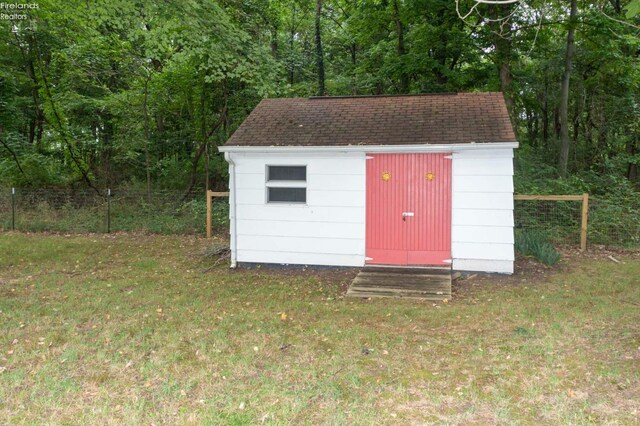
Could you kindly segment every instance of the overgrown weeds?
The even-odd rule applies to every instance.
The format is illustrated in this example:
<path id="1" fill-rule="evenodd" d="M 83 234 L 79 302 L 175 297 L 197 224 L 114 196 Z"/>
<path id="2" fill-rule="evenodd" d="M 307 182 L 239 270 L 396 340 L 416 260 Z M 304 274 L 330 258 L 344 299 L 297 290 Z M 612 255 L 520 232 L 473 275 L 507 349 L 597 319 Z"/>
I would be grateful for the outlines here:
<path id="1" fill-rule="evenodd" d="M 515 249 L 521 254 L 525 256 L 530 256 L 543 263 L 550 266 L 555 265 L 560 259 L 560 254 L 543 233 L 534 231 L 516 230 L 515 237 Z"/>

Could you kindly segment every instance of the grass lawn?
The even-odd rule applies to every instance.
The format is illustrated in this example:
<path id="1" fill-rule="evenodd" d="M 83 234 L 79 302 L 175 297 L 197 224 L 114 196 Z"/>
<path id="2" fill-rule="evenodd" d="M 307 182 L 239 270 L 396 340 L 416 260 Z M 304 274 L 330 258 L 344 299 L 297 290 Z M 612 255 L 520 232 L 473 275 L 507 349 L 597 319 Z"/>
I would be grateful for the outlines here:
<path id="1" fill-rule="evenodd" d="M 382 299 L 374 300 L 343 299 L 353 270 L 290 271 L 262 269 L 230 271 L 224 264 L 208 270 L 214 260 L 200 256 L 208 242 L 191 236 L 97 235 L 73 236 L 7 233 L 0 235 L 0 423 L 21 424 L 445 424 L 635 424 L 640 416 L 640 259 L 616 254 L 619 264 L 602 255 L 571 255 L 552 271 L 524 262 L 525 268 L 512 277 L 478 277 L 458 281 L 450 303 Z"/>

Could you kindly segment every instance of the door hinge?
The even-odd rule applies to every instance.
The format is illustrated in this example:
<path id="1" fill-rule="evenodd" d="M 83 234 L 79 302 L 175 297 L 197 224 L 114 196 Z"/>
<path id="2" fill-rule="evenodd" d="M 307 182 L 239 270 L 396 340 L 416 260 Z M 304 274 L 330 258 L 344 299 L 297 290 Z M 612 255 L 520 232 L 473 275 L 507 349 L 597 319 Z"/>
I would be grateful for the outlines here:
<path id="1" fill-rule="evenodd" d="M 449 156 L 445 156 L 442 158 L 449 159 L 453 159 L 453 155 L 447 155 Z"/>
<path id="2" fill-rule="evenodd" d="M 367 161 L 368 160 L 375 158 L 371 156 L 367 156 L 365 157 Z"/>
<path id="3" fill-rule="evenodd" d="M 443 262 L 441 263 L 445 263 L 450 264 L 452 263 L 452 259 L 445 259 L 441 261 Z"/>
<path id="4" fill-rule="evenodd" d="M 371 257 L 365 257 L 365 261 L 370 261 L 375 259 Z"/>

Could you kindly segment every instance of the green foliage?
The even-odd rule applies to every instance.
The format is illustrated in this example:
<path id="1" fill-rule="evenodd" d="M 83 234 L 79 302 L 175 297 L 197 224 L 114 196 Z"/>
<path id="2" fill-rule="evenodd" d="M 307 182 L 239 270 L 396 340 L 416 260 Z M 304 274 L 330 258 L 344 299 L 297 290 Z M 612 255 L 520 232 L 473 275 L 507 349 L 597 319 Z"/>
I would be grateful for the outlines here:
<path id="1" fill-rule="evenodd" d="M 626 13 L 626 17 L 630 19 L 635 17 L 636 16 L 640 15 L 640 0 L 633 0 L 629 2 L 629 4 L 625 7 Z"/>
<path id="2" fill-rule="evenodd" d="M 560 255 L 558 252 L 543 234 L 539 232 L 517 230 L 515 236 L 515 247 L 516 251 L 525 256 L 530 256 L 547 265 L 551 266 L 557 263 L 560 259 Z"/>
<path id="3" fill-rule="evenodd" d="M 179 2 L 104 0 L 91 2 L 43 0 L 38 10 L 28 12 L 34 22 L 20 22 L 15 34 L 9 21 L 0 20 L 0 183 L 25 187 L 124 187 L 183 190 L 193 181 L 202 190 L 209 175 L 209 187 L 227 188 L 227 166 L 215 147 L 223 144 L 263 97 L 306 96 L 316 94 L 315 0 L 230 1 L 213 0 L 187 0 Z M 481 5 L 464 21 L 459 18 L 455 2 L 438 0 L 358 0 L 323 0 L 321 22 L 327 94 L 349 95 L 502 90 L 513 105 L 511 113 L 520 144 L 516 167 L 516 191 L 520 193 L 589 193 L 601 198 L 602 214 L 614 214 L 615 229 L 632 230 L 637 211 L 615 206 L 623 201 L 632 206 L 640 181 L 640 76 L 638 0 L 608 1 L 597 7 L 580 4 L 569 104 L 571 146 L 568 178 L 560 179 L 557 172 L 559 83 L 563 74 L 566 45 L 566 6 L 560 2 L 531 2 L 522 7 Z M 508 25 L 500 25 L 495 19 L 512 12 Z M 474 4 L 470 1 L 458 2 L 463 14 Z M 208 149 L 198 157 L 204 143 Z"/>

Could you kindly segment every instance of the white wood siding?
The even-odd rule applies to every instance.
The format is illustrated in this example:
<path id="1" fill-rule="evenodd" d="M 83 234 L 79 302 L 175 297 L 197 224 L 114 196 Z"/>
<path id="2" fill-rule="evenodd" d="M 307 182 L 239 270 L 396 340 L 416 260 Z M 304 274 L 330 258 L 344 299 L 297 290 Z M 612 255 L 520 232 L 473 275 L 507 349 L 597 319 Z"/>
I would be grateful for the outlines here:
<path id="1" fill-rule="evenodd" d="M 365 262 L 365 233 L 366 161 L 364 153 L 328 152 L 324 153 L 233 153 L 233 160 L 235 164 L 236 242 L 237 262 L 351 266 L 363 266 Z M 513 149 L 479 149 L 453 153 L 452 212 L 452 247 L 453 269 L 460 270 L 512 273 L 514 257 L 513 212 Z M 265 174 L 267 165 L 307 165 L 307 204 L 266 204 Z"/>
<path id="2" fill-rule="evenodd" d="M 322 154 L 234 154 L 236 180 L 237 262 L 348 266 L 363 266 L 365 259 L 365 153 L 335 153 Z M 307 201 L 306 205 L 281 203 L 266 204 L 265 174 L 267 165 L 307 165 Z"/>
<path id="3" fill-rule="evenodd" d="M 466 151 L 453 154 L 452 235 L 452 247 L 453 269 L 460 270 L 512 273 L 514 256 L 513 211 L 513 149 L 497 150 L 480 150 L 474 151 Z"/>

